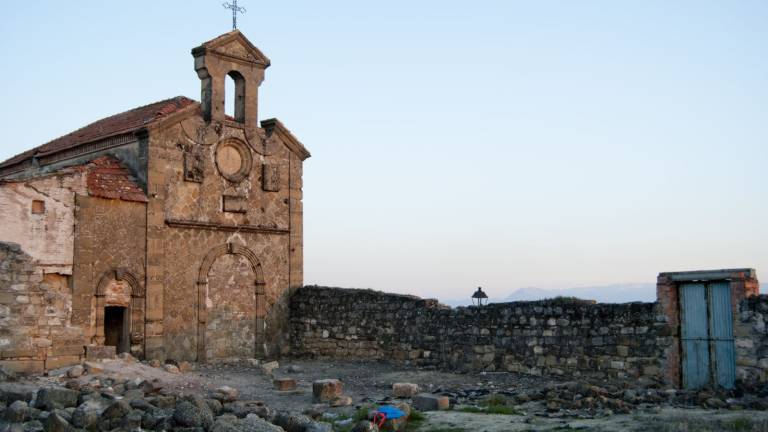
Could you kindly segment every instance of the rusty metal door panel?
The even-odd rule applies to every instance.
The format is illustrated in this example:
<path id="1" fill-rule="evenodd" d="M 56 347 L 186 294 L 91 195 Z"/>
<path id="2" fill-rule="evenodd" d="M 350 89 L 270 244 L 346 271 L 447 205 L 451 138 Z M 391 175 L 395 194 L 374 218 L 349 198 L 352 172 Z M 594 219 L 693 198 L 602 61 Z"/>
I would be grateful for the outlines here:
<path id="1" fill-rule="evenodd" d="M 710 316 L 710 338 L 712 342 L 712 349 L 714 364 L 714 377 L 717 385 L 727 389 L 733 388 L 735 379 L 735 351 L 733 333 L 733 321 L 730 286 L 729 281 L 715 282 L 709 284 Z"/>
<path id="2" fill-rule="evenodd" d="M 683 384 L 686 389 L 697 389 L 707 386 L 710 381 L 710 368 L 707 301 L 706 296 L 706 286 L 701 283 L 687 283 L 680 286 L 682 336 L 681 340 L 683 349 Z"/>

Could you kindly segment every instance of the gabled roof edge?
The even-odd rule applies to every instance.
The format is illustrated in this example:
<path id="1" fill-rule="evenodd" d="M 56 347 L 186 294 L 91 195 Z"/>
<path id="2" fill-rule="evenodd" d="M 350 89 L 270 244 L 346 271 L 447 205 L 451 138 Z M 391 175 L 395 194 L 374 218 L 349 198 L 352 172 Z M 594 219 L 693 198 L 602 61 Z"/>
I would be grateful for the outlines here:
<path id="1" fill-rule="evenodd" d="M 282 122 L 275 118 L 262 120 L 261 125 L 266 131 L 269 136 L 276 131 L 287 147 L 303 160 L 305 160 L 311 156 L 311 154 L 301 142 L 286 128 Z"/>

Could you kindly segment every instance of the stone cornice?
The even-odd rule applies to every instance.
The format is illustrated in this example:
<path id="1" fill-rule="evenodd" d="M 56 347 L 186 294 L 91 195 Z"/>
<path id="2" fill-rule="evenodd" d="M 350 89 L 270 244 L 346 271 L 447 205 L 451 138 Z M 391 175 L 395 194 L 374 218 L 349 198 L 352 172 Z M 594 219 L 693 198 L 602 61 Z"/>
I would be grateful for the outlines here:
<path id="1" fill-rule="evenodd" d="M 283 228 L 276 228 L 253 225 L 229 225 L 211 222 L 170 219 L 166 219 L 165 222 L 169 227 L 177 228 L 200 229 L 220 231 L 240 232 L 244 232 L 279 235 L 289 235 L 291 230 Z"/>

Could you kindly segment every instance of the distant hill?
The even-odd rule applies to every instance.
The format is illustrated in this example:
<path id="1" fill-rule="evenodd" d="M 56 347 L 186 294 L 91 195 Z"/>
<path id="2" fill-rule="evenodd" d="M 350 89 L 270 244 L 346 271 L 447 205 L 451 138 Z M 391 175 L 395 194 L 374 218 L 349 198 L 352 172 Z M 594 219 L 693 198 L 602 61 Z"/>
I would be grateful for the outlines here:
<path id="1" fill-rule="evenodd" d="M 503 301 L 522 301 L 537 300 L 561 296 L 593 300 L 602 303 L 621 303 L 642 301 L 643 302 L 652 302 L 656 300 L 656 285 L 652 283 L 626 283 L 601 286 L 584 287 L 550 290 L 531 287 L 518 289 L 505 298 Z"/>
<path id="2" fill-rule="evenodd" d="M 576 297 L 581 299 L 594 300 L 601 303 L 653 302 L 656 300 L 656 285 L 652 283 L 622 283 L 609 285 L 560 289 L 546 289 L 531 287 L 519 288 L 504 298 L 489 298 L 490 302 L 497 303 L 506 302 L 539 300 L 561 296 L 566 297 Z M 450 306 L 466 306 L 471 302 L 462 299 L 446 300 L 441 299 L 441 302 Z"/>

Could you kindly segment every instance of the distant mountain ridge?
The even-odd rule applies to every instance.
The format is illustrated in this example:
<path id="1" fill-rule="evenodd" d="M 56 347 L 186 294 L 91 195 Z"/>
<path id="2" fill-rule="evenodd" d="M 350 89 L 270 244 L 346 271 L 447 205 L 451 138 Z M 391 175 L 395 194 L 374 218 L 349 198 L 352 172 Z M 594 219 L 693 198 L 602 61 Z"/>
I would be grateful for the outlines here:
<path id="1" fill-rule="evenodd" d="M 533 287 L 520 288 L 503 298 L 489 298 L 490 303 L 498 303 L 520 301 L 531 301 L 557 297 L 575 297 L 587 300 L 594 300 L 600 303 L 656 302 L 656 283 L 620 283 L 616 284 L 562 289 L 545 289 Z M 444 300 L 443 303 L 452 306 L 465 306 L 469 304 L 469 300 Z"/>

